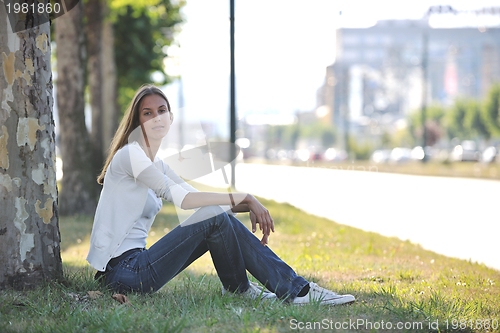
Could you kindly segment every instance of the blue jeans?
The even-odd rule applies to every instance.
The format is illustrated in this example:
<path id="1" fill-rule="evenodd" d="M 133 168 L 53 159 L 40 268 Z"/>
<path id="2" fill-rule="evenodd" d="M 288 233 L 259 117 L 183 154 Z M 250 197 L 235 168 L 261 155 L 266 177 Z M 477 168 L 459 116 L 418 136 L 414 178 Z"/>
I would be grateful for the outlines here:
<path id="1" fill-rule="evenodd" d="M 258 238 L 254 235 L 237 219 L 233 216 L 229 215 L 218 206 L 201 207 L 185 221 L 167 234 L 148 249 L 138 249 L 112 268 L 108 264 L 106 278 L 106 283 L 110 288 L 123 293 L 134 291 L 139 292 L 153 292 L 159 289 L 207 251 L 210 251 L 211 257 L 218 275 L 225 289 L 234 292 L 244 292 L 250 286 L 246 272 L 247 269 L 255 278 L 282 299 L 293 299 L 308 282 L 303 277 L 299 276 L 271 250 L 267 246 L 263 246 Z M 212 216 L 199 222 L 190 224 L 190 221 L 199 221 L 201 216 Z"/>

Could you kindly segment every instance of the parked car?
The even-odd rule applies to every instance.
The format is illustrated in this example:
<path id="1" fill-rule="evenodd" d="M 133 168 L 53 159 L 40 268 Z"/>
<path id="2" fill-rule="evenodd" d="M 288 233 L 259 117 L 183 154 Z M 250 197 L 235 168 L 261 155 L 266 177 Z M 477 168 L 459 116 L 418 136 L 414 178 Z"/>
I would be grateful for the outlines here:
<path id="1" fill-rule="evenodd" d="M 322 154 L 319 152 L 312 152 L 311 151 L 309 160 L 313 161 L 322 160 Z"/>
<path id="2" fill-rule="evenodd" d="M 392 163 L 401 163 L 409 161 L 411 158 L 411 154 L 412 150 L 408 148 L 396 147 L 391 152 L 389 158 L 389 162 Z"/>
<path id="3" fill-rule="evenodd" d="M 278 159 L 284 161 L 282 160 L 287 160 L 288 158 L 288 154 L 287 150 L 283 149 L 281 149 L 277 152 L 276 156 Z"/>
<path id="4" fill-rule="evenodd" d="M 276 159 L 277 155 L 277 154 L 276 150 L 271 148 L 267 150 L 266 155 L 267 159 L 273 160 Z"/>
<path id="5" fill-rule="evenodd" d="M 450 155 L 450 160 L 455 161 L 479 161 L 481 157 L 481 153 L 477 150 L 475 142 L 471 140 L 464 140 L 461 144 L 454 147 Z"/>
<path id="6" fill-rule="evenodd" d="M 423 159 L 425 155 L 426 160 L 440 159 L 439 158 L 439 156 L 440 150 L 431 146 L 426 146 L 425 149 L 420 146 L 416 146 L 411 150 L 410 157 L 413 160 L 419 161 L 423 160 Z"/>
<path id="7" fill-rule="evenodd" d="M 496 161 L 499 157 L 499 152 L 497 148 L 493 146 L 488 146 L 483 152 L 481 157 L 481 161 L 485 163 L 491 163 Z"/>
<path id="8" fill-rule="evenodd" d="M 310 158 L 310 153 L 308 149 L 298 149 L 300 150 L 296 150 L 294 156 L 294 160 L 299 161 L 305 162 L 306 161 Z"/>
<path id="9" fill-rule="evenodd" d="M 413 160 L 422 160 L 424 157 L 424 149 L 420 146 L 416 146 L 411 150 L 410 157 Z"/>
<path id="10" fill-rule="evenodd" d="M 391 151 L 389 150 L 383 149 L 385 150 L 375 150 L 372 154 L 370 160 L 374 162 L 375 163 L 384 163 L 388 162 Z"/>
<path id="11" fill-rule="evenodd" d="M 324 159 L 327 161 L 344 161 L 348 159 L 348 155 L 345 150 L 332 148 L 330 148 L 326 150 L 324 154 Z"/>

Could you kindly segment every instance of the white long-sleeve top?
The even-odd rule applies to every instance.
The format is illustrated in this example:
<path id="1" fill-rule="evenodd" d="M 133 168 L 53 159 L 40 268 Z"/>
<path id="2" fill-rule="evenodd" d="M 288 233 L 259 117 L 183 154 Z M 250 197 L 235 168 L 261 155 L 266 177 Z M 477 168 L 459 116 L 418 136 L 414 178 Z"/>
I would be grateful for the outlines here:
<path id="1" fill-rule="evenodd" d="M 109 260 L 134 247 L 144 247 L 136 244 L 144 244 L 151 225 L 159 209 L 153 205 L 150 209 L 146 209 L 148 194 L 150 188 L 156 195 L 180 207 L 186 195 L 190 192 L 198 192 L 195 188 L 183 181 L 170 167 L 157 157 L 153 163 L 136 141 L 125 146 L 116 152 L 105 174 L 103 187 L 95 215 L 87 260 L 91 266 L 100 271 L 104 271 Z M 137 233 L 131 232 L 134 226 L 139 229 L 146 227 L 148 231 L 143 234 L 145 239 L 138 241 Z M 227 213 L 232 214 L 229 206 L 221 206 Z M 122 246 L 124 242 L 130 245 Z M 127 239 L 129 236 L 136 240 Z M 152 214 L 151 209 L 155 210 Z"/>
<path id="2" fill-rule="evenodd" d="M 113 257 L 116 257 L 131 249 L 138 248 L 145 248 L 147 244 L 147 238 L 151 227 L 154 221 L 155 217 L 161 209 L 162 205 L 162 199 L 155 194 L 153 190 L 148 189 L 147 199 L 141 216 L 134 224 L 132 228 L 113 255 Z"/>

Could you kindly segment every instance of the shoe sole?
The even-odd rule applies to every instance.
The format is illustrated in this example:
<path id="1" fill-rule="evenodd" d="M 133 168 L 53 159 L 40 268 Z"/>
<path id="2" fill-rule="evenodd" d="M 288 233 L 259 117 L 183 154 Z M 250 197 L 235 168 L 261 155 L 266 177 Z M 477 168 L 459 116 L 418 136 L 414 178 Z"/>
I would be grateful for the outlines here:
<path id="1" fill-rule="evenodd" d="M 341 302 L 335 302 L 335 300 L 329 300 L 327 301 L 323 300 L 318 303 L 321 305 L 346 305 L 354 303 L 356 300 L 353 298 L 352 300 L 348 300 Z M 292 303 L 292 305 L 299 305 L 299 306 L 317 303 L 319 301 L 314 301 L 312 302 L 296 303 Z"/>

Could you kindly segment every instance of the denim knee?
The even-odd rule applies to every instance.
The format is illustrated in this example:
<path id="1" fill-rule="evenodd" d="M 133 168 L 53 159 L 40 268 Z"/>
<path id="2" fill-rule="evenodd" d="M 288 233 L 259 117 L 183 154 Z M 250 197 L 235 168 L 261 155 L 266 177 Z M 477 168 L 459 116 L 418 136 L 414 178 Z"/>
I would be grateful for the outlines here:
<path id="1" fill-rule="evenodd" d="M 196 212 L 203 211 L 203 214 L 209 214 L 212 216 L 218 216 L 218 215 L 226 213 L 227 214 L 220 206 L 216 205 L 212 205 L 210 206 L 206 206 L 199 208 L 200 209 Z"/>
<path id="2" fill-rule="evenodd" d="M 216 216 L 226 215 L 227 217 L 227 213 L 220 206 L 214 205 L 210 205 L 212 206 L 207 206 L 201 207 L 193 214 L 187 219 L 181 223 L 181 226 L 187 226 L 204 221 L 205 222 L 215 221 Z"/>

